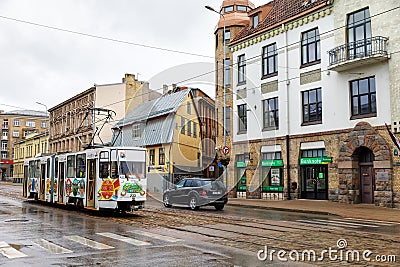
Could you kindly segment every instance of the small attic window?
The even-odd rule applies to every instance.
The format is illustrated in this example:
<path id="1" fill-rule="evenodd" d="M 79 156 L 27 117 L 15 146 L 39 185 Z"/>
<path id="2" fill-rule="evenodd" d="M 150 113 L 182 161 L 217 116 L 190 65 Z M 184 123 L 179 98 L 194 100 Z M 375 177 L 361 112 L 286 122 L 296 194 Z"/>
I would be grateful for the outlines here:
<path id="1" fill-rule="evenodd" d="M 232 12 L 234 10 L 234 6 L 228 6 L 224 8 L 224 12 L 227 13 L 228 12 Z"/>
<path id="2" fill-rule="evenodd" d="M 259 15 L 257 14 L 258 15 L 254 15 L 252 18 L 253 28 L 256 28 L 258 26 L 259 22 Z"/>

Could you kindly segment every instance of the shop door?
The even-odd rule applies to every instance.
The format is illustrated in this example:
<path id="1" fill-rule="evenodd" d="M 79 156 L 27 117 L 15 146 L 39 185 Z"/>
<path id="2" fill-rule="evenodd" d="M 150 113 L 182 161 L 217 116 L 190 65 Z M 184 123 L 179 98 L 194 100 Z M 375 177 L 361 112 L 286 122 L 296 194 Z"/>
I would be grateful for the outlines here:
<path id="1" fill-rule="evenodd" d="M 58 201 L 62 203 L 64 203 L 64 191 L 65 173 L 65 164 L 64 162 L 60 162 L 59 165 L 59 180 L 58 184 L 59 188 L 58 189 Z"/>
<path id="2" fill-rule="evenodd" d="M 361 202 L 364 203 L 369 204 L 373 204 L 374 202 L 374 183 L 373 166 L 369 165 L 370 166 L 360 166 L 361 192 Z"/>
<path id="3" fill-rule="evenodd" d="M 87 207 L 93 207 L 95 206 L 94 199 L 95 181 L 96 179 L 96 161 L 93 159 L 87 161 L 88 171 L 88 177 L 87 196 Z"/>
<path id="4" fill-rule="evenodd" d="M 301 167 L 302 183 L 302 188 L 301 197 L 305 199 L 317 199 L 324 200 L 328 199 L 328 193 L 327 189 L 328 181 L 327 171 L 327 167 L 322 165 L 318 165 L 314 166 L 307 166 Z"/>

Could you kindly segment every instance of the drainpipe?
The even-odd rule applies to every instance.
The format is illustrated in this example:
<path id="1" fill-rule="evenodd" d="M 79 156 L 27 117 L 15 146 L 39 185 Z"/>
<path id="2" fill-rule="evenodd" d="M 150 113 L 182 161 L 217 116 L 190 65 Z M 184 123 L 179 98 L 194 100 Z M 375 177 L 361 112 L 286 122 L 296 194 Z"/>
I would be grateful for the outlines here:
<path id="1" fill-rule="evenodd" d="M 288 191 L 287 200 L 291 200 L 291 189 L 290 168 L 290 157 L 289 153 L 290 149 L 290 142 L 289 138 L 290 132 L 290 126 L 289 117 L 290 113 L 289 102 L 289 87 L 290 83 L 289 78 L 288 55 L 288 41 L 287 32 L 285 29 L 285 24 L 282 24 L 282 29 L 284 33 L 284 44 L 285 52 L 284 50 L 285 58 L 285 71 L 286 99 L 286 124 L 287 132 L 285 140 L 286 138 L 286 158 L 287 180 L 287 189 Z"/>

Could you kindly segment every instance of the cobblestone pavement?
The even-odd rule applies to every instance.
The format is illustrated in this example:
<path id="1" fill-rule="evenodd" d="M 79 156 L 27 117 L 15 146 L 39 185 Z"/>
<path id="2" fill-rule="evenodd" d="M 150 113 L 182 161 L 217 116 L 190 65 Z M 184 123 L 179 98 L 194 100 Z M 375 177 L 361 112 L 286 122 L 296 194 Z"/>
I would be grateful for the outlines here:
<path id="1" fill-rule="evenodd" d="M 336 252 L 337 257 L 346 259 L 346 253 L 360 252 L 360 259 L 364 250 L 370 250 L 373 254 L 369 256 L 373 261 L 378 254 L 384 256 L 395 255 L 397 262 L 390 262 L 364 261 L 358 262 L 334 261 L 330 260 L 327 253 L 323 261 L 305 262 L 321 266 L 400 266 L 400 235 L 383 234 L 338 227 L 327 227 L 323 225 L 308 225 L 295 222 L 277 221 L 235 216 L 227 216 L 222 213 L 212 212 L 205 210 L 195 211 L 179 208 L 168 209 L 160 206 L 159 208 L 149 207 L 142 211 L 131 214 L 121 215 L 111 213 L 107 214 L 87 213 L 86 216 L 106 216 L 117 223 L 155 230 L 169 229 L 182 234 L 189 233 L 209 238 L 213 243 L 237 248 L 251 252 L 256 258 L 258 251 L 263 250 L 267 246 L 268 250 L 283 250 L 287 252 L 286 257 L 290 251 L 295 250 L 299 252 L 314 250 L 319 257 L 323 250 L 338 249 L 338 245 L 343 246 L 342 254 Z M 21 201 L 20 186 L 0 183 L 0 195 Z M 277 261 L 277 252 L 273 257 Z M 78 212 L 71 210 L 66 210 L 66 212 Z M 297 254 L 290 254 L 294 257 Z M 344 247 L 344 242 L 348 245 Z"/>

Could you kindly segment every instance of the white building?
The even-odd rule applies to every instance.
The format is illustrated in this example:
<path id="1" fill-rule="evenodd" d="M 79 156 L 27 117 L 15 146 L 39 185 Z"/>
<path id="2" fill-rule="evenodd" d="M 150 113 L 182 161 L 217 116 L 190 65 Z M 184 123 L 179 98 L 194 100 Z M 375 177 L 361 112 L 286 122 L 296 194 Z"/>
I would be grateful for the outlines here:
<path id="1" fill-rule="evenodd" d="M 229 47 L 232 53 L 233 101 L 232 157 L 234 161 L 230 166 L 228 183 L 233 187 L 238 197 L 257 198 L 289 198 L 326 199 L 349 203 L 371 203 L 390 207 L 399 205 L 397 194 L 400 190 L 397 162 L 399 161 L 385 125 L 390 123 L 396 132 L 400 114 L 392 98 L 399 96 L 398 79 L 398 42 L 391 42 L 398 30 L 394 27 L 399 19 L 397 1 L 375 1 L 276 0 L 247 12 L 251 23 L 232 38 Z"/>

